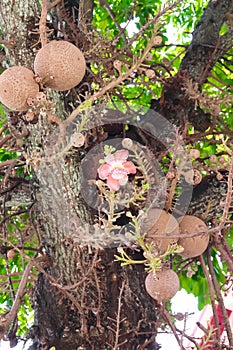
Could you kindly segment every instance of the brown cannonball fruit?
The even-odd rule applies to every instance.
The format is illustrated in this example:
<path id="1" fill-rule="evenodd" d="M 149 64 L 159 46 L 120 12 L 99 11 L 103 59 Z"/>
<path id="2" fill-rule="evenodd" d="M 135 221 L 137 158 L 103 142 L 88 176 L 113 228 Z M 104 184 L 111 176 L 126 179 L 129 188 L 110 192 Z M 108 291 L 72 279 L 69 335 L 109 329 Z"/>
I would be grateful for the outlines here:
<path id="1" fill-rule="evenodd" d="M 159 302 L 164 302 L 170 300 L 178 291 L 180 287 L 180 284 L 178 276 L 173 270 L 169 269 L 165 270 L 163 270 L 156 272 L 156 274 L 152 273 L 152 272 L 148 274 L 145 280 L 145 287 L 147 292 L 151 297 Z"/>
<path id="2" fill-rule="evenodd" d="M 8 259 L 13 259 L 15 257 L 15 253 L 14 249 L 12 249 L 8 251 L 7 254 Z"/>
<path id="3" fill-rule="evenodd" d="M 180 227 L 181 238 L 179 238 L 178 243 L 180 245 L 184 248 L 183 252 L 179 255 L 189 258 L 195 257 L 201 255 L 206 249 L 208 245 L 209 241 L 209 234 L 205 232 L 208 232 L 208 228 L 204 222 L 200 218 L 190 215 L 186 215 L 178 219 Z M 200 231 L 200 235 L 196 235 L 192 237 L 182 238 L 182 234 L 190 234 L 199 233 Z"/>
<path id="4" fill-rule="evenodd" d="M 191 149 L 189 153 L 190 158 L 192 158 L 196 159 L 200 157 L 200 151 L 197 149 Z"/>
<path id="5" fill-rule="evenodd" d="M 145 243 L 149 244 L 153 242 L 156 249 L 160 253 L 166 252 L 168 245 L 177 242 L 178 238 L 173 237 L 179 235 L 179 224 L 175 218 L 170 214 L 163 210 L 156 208 L 152 208 L 148 210 L 146 218 L 142 225 L 141 230 L 142 234 L 146 232 Z M 162 235 L 165 237 L 163 238 L 155 236 L 161 236 Z"/>
<path id="6" fill-rule="evenodd" d="M 39 75 L 45 87 L 51 88 L 52 90 L 63 91 L 68 90 L 74 87 L 80 83 L 83 78 L 85 73 L 86 65 L 85 59 L 81 51 L 74 45 L 66 41 L 54 41 L 56 40 L 50 42 L 41 48 L 36 55 L 34 63 L 34 69 L 35 73 Z"/>
<path id="7" fill-rule="evenodd" d="M 34 97 L 39 92 L 39 88 L 38 84 L 34 81 L 34 73 L 26 67 L 18 66 L 13 66 L 4 71 L 0 76 L 0 100 L 5 106 L 14 111 L 27 111 L 29 107 L 27 100 Z"/>

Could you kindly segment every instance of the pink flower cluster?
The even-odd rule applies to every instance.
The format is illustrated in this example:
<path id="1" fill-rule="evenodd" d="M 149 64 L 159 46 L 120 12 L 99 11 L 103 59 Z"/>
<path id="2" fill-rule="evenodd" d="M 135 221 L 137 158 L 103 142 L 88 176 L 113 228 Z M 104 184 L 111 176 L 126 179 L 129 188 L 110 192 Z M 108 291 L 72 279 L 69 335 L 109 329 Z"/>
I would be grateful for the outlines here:
<path id="1" fill-rule="evenodd" d="M 107 185 L 111 190 L 118 191 L 120 187 L 126 184 L 128 180 L 128 174 L 136 174 L 136 166 L 130 161 L 126 161 L 129 155 L 128 151 L 123 149 L 115 152 L 114 154 L 111 154 L 106 157 L 106 163 L 102 164 L 98 169 L 99 178 L 103 180 L 107 179 Z"/>

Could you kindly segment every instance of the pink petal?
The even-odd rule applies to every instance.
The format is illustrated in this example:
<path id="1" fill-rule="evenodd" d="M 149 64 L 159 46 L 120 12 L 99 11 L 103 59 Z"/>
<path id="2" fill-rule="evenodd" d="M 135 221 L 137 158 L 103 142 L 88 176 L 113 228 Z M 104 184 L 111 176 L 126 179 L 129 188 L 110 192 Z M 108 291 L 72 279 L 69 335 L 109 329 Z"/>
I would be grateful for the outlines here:
<path id="1" fill-rule="evenodd" d="M 127 161 L 123 163 L 123 166 L 125 170 L 126 170 L 128 174 L 135 174 L 137 170 L 136 169 L 135 165 L 130 161 Z"/>
<path id="2" fill-rule="evenodd" d="M 114 168 L 111 173 L 111 176 L 115 179 L 117 180 L 127 177 L 127 171 L 125 169 L 121 168 Z"/>
<path id="3" fill-rule="evenodd" d="M 123 177 L 125 178 L 119 179 L 119 183 L 121 187 L 122 186 L 126 185 L 126 184 L 128 181 L 128 176 Z"/>
<path id="4" fill-rule="evenodd" d="M 123 168 L 123 164 L 124 160 L 118 159 L 116 159 L 114 158 L 109 160 L 108 159 L 107 164 L 111 165 L 112 168 Z"/>
<path id="5" fill-rule="evenodd" d="M 129 154 L 128 150 L 126 150 L 122 149 L 124 150 L 119 150 L 115 152 L 114 157 L 115 155 L 115 159 L 119 160 L 124 161 L 128 158 Z"/>
<path id="6" fill-rule="evenodd" d="M 119 181 L 115 179 L 110 175 L 109 175 L 107 179 L 107 184 L 110 189 L 116 191 L 118 191 L 120 187 Z"/>
<path id="7" fill-rule="evenodd" d="M 97 169 L 99 177 L 101 178 L 99 179 L 106 179 L 110 174 L 112 169 L 111 165 L 105 163 L 105 164 L 102 165 Z"/>
<path id="8" fill-rule="evenodd" d="M 113 154 L 109 154 L 105 159 L 107 164 L 108 163 L 111 162 L 113 159 L 114 161 L 114 155 Z"/>

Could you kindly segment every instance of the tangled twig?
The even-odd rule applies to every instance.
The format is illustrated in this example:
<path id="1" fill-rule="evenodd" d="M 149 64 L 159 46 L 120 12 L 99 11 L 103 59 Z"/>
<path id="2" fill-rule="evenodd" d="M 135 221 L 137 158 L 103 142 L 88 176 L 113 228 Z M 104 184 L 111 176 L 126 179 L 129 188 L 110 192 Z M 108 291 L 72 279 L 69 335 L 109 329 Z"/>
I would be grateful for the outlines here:
<path id="1" fill-rule="evenodd" d="M 114 328 L 110 327 L 110 328 L 115 335 L 115 341 L 112 349 L 114 350 L 118 350 L 120 347 L 121 346 L 127 342 L 127 340 L 122 341 L 124 342 L 119 342 L 120 334 L 120 327 L 121 323 L 125 321 L 126 318 L 121 319 L 122 301 L 122 297 L 125 286 L 125 281 L 123 281 L 120 290 L 118 300 L 118 306 L 116 316 L 116 320 L 113 319 L 109 317 L 107 318 L 110 320 L 114 323 Z"/>
<path id="2" fill-rule="evenodd" d="M 39 26 L 40 38 L 42 47 L 47 44 L 47 33 L 46 35 L 47 30 L 46 23 L 48 8 L 48 0 L 42 0 L 42 7 L 40 19 Z"/>

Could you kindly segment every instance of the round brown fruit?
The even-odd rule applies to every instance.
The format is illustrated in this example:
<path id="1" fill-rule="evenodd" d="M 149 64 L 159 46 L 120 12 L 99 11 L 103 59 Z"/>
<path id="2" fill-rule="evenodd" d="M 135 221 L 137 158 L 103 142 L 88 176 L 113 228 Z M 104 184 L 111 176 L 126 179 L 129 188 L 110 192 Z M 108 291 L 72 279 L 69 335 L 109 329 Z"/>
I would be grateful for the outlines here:
<path id="1" fill-rule="evenodd" d="M 26 67 L 18 66 L 13 66 L 4 71 L 0 76 L 0 100 L 5 106 L 14 111 L 27 111 L 29 107 L 27 100 L 30 98 L 34 98 L 39 91 L 39 85 L 35 82 L 34 77 L 34 73 Z"/>
<path id="2" fill-rule="evenodd" d="M 74 87 L 79 84 L 82 80 L 85 74 L 86 64 L 85 59 L 81 51 L 74 45 L 66 41 L 57 41 L 55 40 L 50 42 L 41 48 L 38 52 L 35 58 L 34 65 L 34 69 L 35 73 L 39 75 L 45 87 L 51 88 L 52 90 L 63 91 L 68 90 Z"/>
<path id="3" fill-rule="evenodd" d="M 7 254 L 8 259 L 13 259 L 15 257 L 15 253 L 14 249 L 12 249 L 8 251 Z"/>
<path id="4" fill-rule="evenodd" d="M 180 284 L 178 276 L 173 270 L 169 269 L 165 270 L 163 270 L 156 272 L 156 274 L 152 273 L 152 272 L 148 274 L 145 280 L 145 287 L 147 292 L 151 297 L 159 302 L 164 302 L 170 300 L 178 291 L 180 287 Z"/>
<path id="5" fill-rule="evenodd" d="M 183 252 L 179 254 L 188 258 L 195 257 L 201 255 L 206 249 L 208 245 L 209 241 L 208 227 L 206 225 L 200 218 L 190 215 L 186 215 L 178 219 L 180 227 L 180 233 L 182 237 L 182 234 L 192 234 L 199 233 L 201 234 L 193 236 L 193 237 L 179 238 L 178 243 L 180 245 L 184 248 Z"/>
<path id="6" fill-rule="evenodd" d="M 179 236 L 179 224 L 175 218 L 170 214 L 163 210 L 156 208 L 152 208 L 148 210 L 146 218 L 142 225 L 141 232 L 144 233 L 146 232 L 145 242 L 148 244 L 154 242 L 154 246 L 156 250 L 160 253 L 164 253 L 167 249 L 169 244 L 176 243 L 178 238 L 173 236 Z M 163 238 L 155 236 L 165 236 Z"/>

